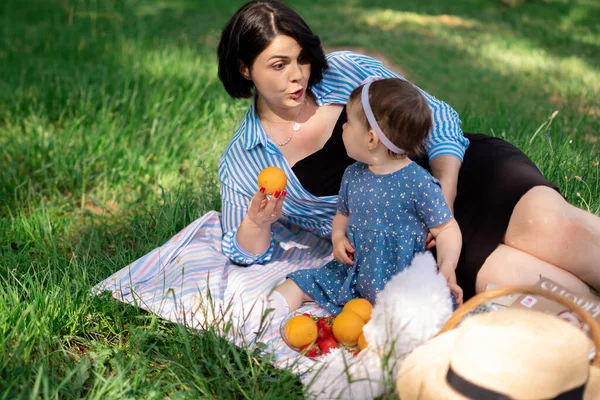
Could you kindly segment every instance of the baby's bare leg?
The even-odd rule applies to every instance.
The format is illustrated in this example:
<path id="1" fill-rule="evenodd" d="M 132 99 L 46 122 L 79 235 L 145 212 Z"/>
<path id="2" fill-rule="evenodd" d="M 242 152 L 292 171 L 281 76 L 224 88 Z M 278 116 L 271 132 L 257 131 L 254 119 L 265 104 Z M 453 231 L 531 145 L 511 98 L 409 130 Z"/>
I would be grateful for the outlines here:
<path id="1" fill-rule="evenodd" d="M 243 325 L 247 332 L 251 332 L 255 331 L 265 324 L 269 325 L 273 319 L 281 318 L 300 307 L 304 301 L 311 301 L 292 280 L 288 279 L 269 293 L 264 293 L 260 295 L 252 306 L 249 311 L 243 309 L 237 313 L 241 319 L 240 325 Z"/>
<path id="2" fill-rule="evenodd" d="M 300 307 L 303 303 L 308 301 L 312 301 L 312 299 L 306 295 L 294 281 L 290 279 L 286 279 L 286 281 L 280 285 L 275 288 L 275 292 L 277 292 L 277 294 L 272 293 L 269 297 L 270 301 L 272 299 L 276 301 L 275 297 L 279 294 L 286 300 L 289 312 L 294 311 Z"/>

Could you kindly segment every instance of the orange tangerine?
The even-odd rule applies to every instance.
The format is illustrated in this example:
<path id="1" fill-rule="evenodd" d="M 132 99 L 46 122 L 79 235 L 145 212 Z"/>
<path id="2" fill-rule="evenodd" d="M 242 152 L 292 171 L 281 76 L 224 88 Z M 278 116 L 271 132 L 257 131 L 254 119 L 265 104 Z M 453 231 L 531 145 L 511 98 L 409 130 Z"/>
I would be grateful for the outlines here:
<path id="1" fill-rule="evenodd" d="M 285 330 L 286 341 L 292 346 L 301 347 L 312 343 L 317 339 L 318 333 L 318 329 L 314 320 L 306 315 L 300 315 L 293 317 L 286 323 Z"/>
<path id="2" fill-rule="evenodd" d="M 371 303 L 367 300 L 362 298 L 357 298 L 351 300 L 347 302 L 343 308 L 343 311 L 351 311 L 357 314 L 362 318 L 363 322 L 367 323 L 370 320 L 373 307 Z"/>
<path id="3" fill-rule="evenodd" d="M 358 344 L 359 351 L 361 351 L 368 346 L 368 344 L 364 336 L 364 333 L 361 333 L 357 341 L 357 346 Z"/>
<path id="4" fill-rule="evenodd" d="M 263 169 L 258 176 L 258 183 L 259 187 L 265 188 L 265 194 L 271 195 L 276 192 L 280 192 L 284 190 L 287 184 L 287 178 L 284 172 L 278 167 L 271 166 Z"/>
<path id="5" fill-rule="evenodd" d="M 334 336 L 339 343 L 350 345 L 356 344 L 358 339 L 362 332 L 362 329 L 365 324 L 362 318 L 357 314 L 351 311 L 343 311 L 335 317 L 333 324 L 333 332 Z"/>

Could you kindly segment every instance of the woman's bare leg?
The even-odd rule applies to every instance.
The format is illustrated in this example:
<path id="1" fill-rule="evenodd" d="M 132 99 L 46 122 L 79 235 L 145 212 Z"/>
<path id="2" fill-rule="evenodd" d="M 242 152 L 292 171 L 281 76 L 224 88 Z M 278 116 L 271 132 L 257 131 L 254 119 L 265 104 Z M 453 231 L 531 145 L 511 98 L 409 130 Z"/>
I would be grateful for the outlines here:
<path id="1" fill-rule="evenodd" d="M 574 275 L 596 289 L 600 289 L 600 217 L 582 210 L 570 204 L 559 194 L 554 190 L 544 186 L 537 186 L 528 191 L 515 206 L 503 241 L 506 246 L 519 250 L 547 263 L 558 267 Z"/>
<path id="2" fill-rule="evenodd" d="M 501 244 L 486 260 L 478 274 L 476 284 L 476 293 L 484 291 L 489 283 L 502 286 L 509 285 L 533 285 L 539 280 L 541 276 L 548 278 L 564 286 L 576 293 L 590 294 L 588 286 L 576 276 L 565 270 L 541 260 L 529 254 L 514 248 Z"/>

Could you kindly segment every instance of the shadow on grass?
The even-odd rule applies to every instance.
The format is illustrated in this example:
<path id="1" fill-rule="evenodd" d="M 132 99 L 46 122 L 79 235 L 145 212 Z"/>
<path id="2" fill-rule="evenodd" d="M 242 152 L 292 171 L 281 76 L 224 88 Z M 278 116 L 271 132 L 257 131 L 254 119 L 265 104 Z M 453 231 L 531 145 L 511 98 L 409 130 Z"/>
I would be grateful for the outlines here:
<path id="1" fill-rule="evenodd" d="M 85 194 L 103 186 L 105 193 L 114 197 L 99 200 L 121 202 L 123 191 L 129 198 L 148 187 L 173 186 L 204 169 L 215 170 L 218 155 L 231 135 L 233 121 L 238 119 L 239 107 L 232 106 L 217 81 L 214 54 L 214 29 L 222 22 L 220 3 L 206 4 L 194 14 L 200 25 L 188 24 L 189 30 L 181 29 L 180 21 L 189 18 L 188 10 L 190 2 L 156 2 L 153 8 L 148 2 L 94 1 L 37 2 L 11 0 L 3 3 L 0 17 L 3 33 L 0 43 L 0 131 L 0 144 L 3 167 L 0 171 L 0 216 L 29 203 L 36 205 L 51 200 L 68 204 L 85 203 Z"/>
<path id="2" fill-rule="evenodd" d="M 405 0 L 396 2 L 391 2 L 384 0 L 357 0 L 352 3 L 363 9 L 386 9 L 432 16 L 451 16 L 475 20 L 492 30 L 498 26 L 512 31 L 515 37 L 530 41 L 534 46 L 559 57 L 568 58 L 575 56 L 587 62 L 591 66 L 597 69 L 600 64 L 600 29 L 598 23 L 600 19 L 600 4 L 585 0 L 573 1 L 547 0 L 527 0 L 516 7 L 506 7 L 499 1 L 484 1 L 476 0 L 453 2 Z"/>

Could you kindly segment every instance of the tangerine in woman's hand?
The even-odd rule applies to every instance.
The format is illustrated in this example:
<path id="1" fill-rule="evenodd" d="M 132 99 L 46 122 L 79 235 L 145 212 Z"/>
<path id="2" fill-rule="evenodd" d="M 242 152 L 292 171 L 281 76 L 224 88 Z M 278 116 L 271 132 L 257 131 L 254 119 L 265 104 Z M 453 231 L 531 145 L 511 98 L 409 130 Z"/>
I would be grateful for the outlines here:
<path id="1" fill-rule="evenodd" d="M 284 172 L 278 167 L 271 166 L 263 169 L 258 176 L 258 183 L 259 187 L 264 188 L 266 194 L 271 195 L 276 192 L 280 192 L 284 190 L 287 184 L 287 178 Z"/>

